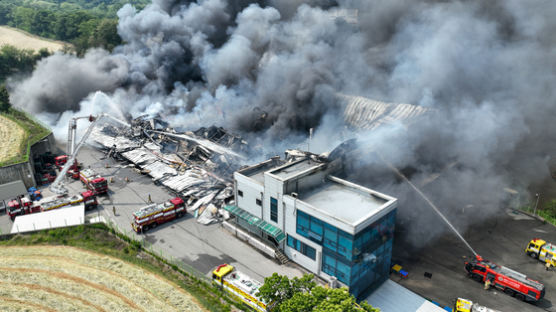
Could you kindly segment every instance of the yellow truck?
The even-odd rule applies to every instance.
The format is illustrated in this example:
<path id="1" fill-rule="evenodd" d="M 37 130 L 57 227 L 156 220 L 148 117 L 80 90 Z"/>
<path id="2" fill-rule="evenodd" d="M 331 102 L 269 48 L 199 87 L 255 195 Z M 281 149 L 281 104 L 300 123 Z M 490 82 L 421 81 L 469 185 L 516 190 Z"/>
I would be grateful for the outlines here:
<path id="1" fill-rule="evenodd" d="M 275 305 L 274 303 L 268 303 L 257 296 L 258 289 L 262 286 L 262 284 L 239 271 L 235 270 L 233 266 L 228 264 L 222 264 L 212 271 L 212 281 L 221 288 L 242 301 L 257 311 L 263 312 L 272 311 Z"/>
<path id="2" fill-rule="evenodd" d="M 547 242 L 544 239 L 536 238 L 531 240 L 525 249 L 525 253 L 534 258 L 536 258 L 543 262 L 548 264 L 548 263 L 552 266 L 556 266 L 556 246 L 552 244 Z"/>
<path id="3" fill-rule="evenodd" d="M 474 303 L 470 300 L 462 298 L 458 298 L 456 301 L 454 308 L 452 311 L 455 312 L 500 312 L 500 311 L 487 308 L 478 304 L 479 303 Z"/>

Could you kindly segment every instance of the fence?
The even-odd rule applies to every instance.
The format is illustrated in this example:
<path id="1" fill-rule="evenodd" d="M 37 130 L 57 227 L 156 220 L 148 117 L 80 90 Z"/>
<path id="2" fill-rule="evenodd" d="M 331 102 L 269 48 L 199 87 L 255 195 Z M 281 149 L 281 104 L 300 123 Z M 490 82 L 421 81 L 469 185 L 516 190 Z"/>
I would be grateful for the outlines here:
<path id="1" fill-rule="evenodd" d="M 139 240 L 135 238 L 134 231 L 130 229 L 129 230 L 123 229 L 115 222 L 109 218 L 103 220 L 107 226 L 123 239 L 131 243 L 136 243 L 140 245 L 142 249 L 159 260 L 178 269 L 184 273 L 189 275 L 199 280 L 207 283 L 211 283 L 211 279 L 198 270 L 181 260 L 170 255 L 146 240 L 143 235 Z"/>

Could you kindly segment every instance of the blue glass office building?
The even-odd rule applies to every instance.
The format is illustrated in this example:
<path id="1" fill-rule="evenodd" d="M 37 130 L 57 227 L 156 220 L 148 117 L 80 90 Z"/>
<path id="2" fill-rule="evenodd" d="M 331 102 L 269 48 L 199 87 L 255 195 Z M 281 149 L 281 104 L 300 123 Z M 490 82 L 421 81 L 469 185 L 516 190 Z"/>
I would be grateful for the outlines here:
<path id="1" fill-rule="evenodd" d="M 352 294 L 360 298 L 377 287 L 388 278 L 391 256 L 397 199 L 387 195 L 339 178 L 332 175 L 334 167 L 325 162 L 316 161 L 309 157 L 298 161 L 286 163 L 274 158 L 234 173 L 237 208 L 230 212 L 237 217 L 237 224 L 256 235 L 276 249 L 281 251 L 285 256 L 316 275 L 336 286 L 347 286 Z M 263 232 L 269 227 L 276 229 L 270 236 Z M 254 228 L 253 224 L 260 225 L 261 229 Z"/>
<path id="2" fill-rule="evenodd" d="M 296 233 L 322 246 L 322 253 L 321 270 L 325 273 L 335 277 L 350 288 L 350 293 L 359 296 L 373 290 L 388 278 L 389 274 L 391 259 L 396 210 L 395 209 L 354 235 L 347 233 L 300 210 L 297 211 Z M 288 246 L 293 247 L 314 259 L 315 255 L 314 249 L 288 236 Z"/>

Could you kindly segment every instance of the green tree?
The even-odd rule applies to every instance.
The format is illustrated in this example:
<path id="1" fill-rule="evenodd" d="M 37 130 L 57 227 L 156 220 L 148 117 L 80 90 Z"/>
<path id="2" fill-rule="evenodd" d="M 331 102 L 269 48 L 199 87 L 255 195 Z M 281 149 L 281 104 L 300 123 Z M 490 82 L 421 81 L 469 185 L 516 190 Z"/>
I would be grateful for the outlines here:
<path id="1" fill-rule="evenodd" d="M 556 199 L 552 199 L 544 204 L 544 210 L 549 213 L 553 215 L 556 215 Z"/>
<path id="2" fill-rule="evenodd" d="M 5 86 L 6 85 L 0 85 L 0 112 L 8 112 L 11 106 L 9 98 L 9 94 Z"/>
<path id="3" fill-rule="evenodd" d="M 313 280 L 313 275 L 307 274 L 300 278 L 295 277 L 290 280 L 287 276 L 283 276 L 273 272 L 272 276 L 265 278 L 265 282 L 259 289 L 258 297 L 259 296 L 268 302 L 276 301 L 277 302 L 281 302 L 286 300 L 292 298 L 295 293 L 302 292 L 309 292 L 316 284 Z"/>
<path id="4" fill-rule="evenodd" d="M 308 274 L 299 279 L 294 277 L 291 281 L 288 277 L 274 273 L 271 277 L 265 278 L 265 283 L 259 290 L 258 295 L 263 299 L 269 302 L 273 301 L 277 304 L 276 309 L 280 312 L 358 312 L 362 311 L 373 312 L 378 312 L 379 310 L 373 307 L 366 302 L 357 303 L 355 297 L 350 294 L 346 288 L 340 288 L 334 289 L 317 286 L 313 279 L 313 275 Z"/>

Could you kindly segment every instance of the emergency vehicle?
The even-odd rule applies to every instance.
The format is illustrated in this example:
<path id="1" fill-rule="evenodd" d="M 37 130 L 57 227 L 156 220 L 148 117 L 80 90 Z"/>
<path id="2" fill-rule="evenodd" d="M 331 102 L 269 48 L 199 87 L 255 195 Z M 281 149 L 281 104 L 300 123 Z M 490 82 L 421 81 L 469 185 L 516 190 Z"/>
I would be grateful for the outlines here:
<path id="1" fill-rule="evenodd" d="M 538 238 L 534 238 L 536 239 L 531 240 L 524 251 L 530 256 L 544 262 L 556 267 L 556 246 L 550 243 L 548 243 L 544 240 Z"/>
<path id="2" fill-rule="evenodd" d="M 16 216 L 21 215 L 32 213 L 41 211 L 39 210 L 41 209 L 34 206 L 32 201 L 26 197 L 19 197 L 8 202 L 8 206 L 7 213 L 10 218 L 13 222 Z"/>
<path id="3" fill-rule="evenodd" d="M 500 290 L 509 295 L 514 296 L 518 299 L 523 301 L 536 302 L 542 299 L 545 293 L 545 286 L 541 283 L 531 279 L 523 274 L 502 266 L 500 266 L 482 258 L 481 256 L 477 255 L 471 262 L 465 262 L 465 268 L 469 276 L 478 281 L 483 283 L 487 280 L 490 280 L 491 286 Z"/>
<path id="4" fill-rule="evenodd" d="M 456 312 L 499 312 L 501 311 L 491 309 L 480 305 L 478 303 L 474 303 L 470 300 L 461 298 L 458 298 L 455 303 L 454 309 L 451 311 Z"/>
<path id="5" fill-rule="evenodd" d="M 58 169 L 61 170 L 62 167 L 67 163 L 68 157 L 67 155 L 61 155 L 56 157 L 55 158 L 55 164 Z"/>
<path id="6" fill-rule="evenodd" d="M 170 221 L 176 218 L 179 218 L 185 214 L 186 210 L 184 202 L 180 197 L 176 197 L 161 204 L 152 204 L 142 208 L 139 210 L 133 213 L 134 219 L 131 224 L 134 230 L 138 233 L 144 232 L 151 228 L 153 228 L 160 224 Z"/>
<path id="7" fill-rule="evenodd" d="M 91 169 L 87 169 L 80 171 L 79 176 L 80 179 L 85 185 L 89 190 L 93 191 L 94 195 L 99 195 L 107 193 L 108 189 L 108 185 L 106 179 L 97 174 Z"/>
<path id="8" fill-rule="evenodd" d="M 222 289 L 241 300 L 251 307 L 258 311 L 266 312 L 267 311 L 271 311 L 275 306 L 274 302 L 269 304 L 256 296 L 257 293 L 262 284 L 239 271 L 235 270 L 233 266 L 228 264 L 221 264 L 212 273 L 212 281 Z"/>
<path id="9" fill-rule="evenodd" d="M 77 205 L 83 203 L 85 207 L 85 210 L 89 210 L 95 208 L 98 204 L 96 197 L 92 191 L 87 191 L 80 194 L 71 196 L 63 196 L 61 197 L 53 196 L 45 198 L 35 203 L 35 206 L 38 207 L 41 212 L 48 211 L 59 208 L 72 205 Z"/>
<path id="10" fill-rule="evenodd" d="M 76 160 L 73 165 L 69 168 L 66 174 L 66 176 L 76 180 L 80 179 L 80 165 Z"/>
<path id="11" fill-rule="evenodd" d="M 97 200 L 92 191 L 87 191 L 80 194 L 72 196 L 65 196 L 61 197 L 55 196 L 47 197 L 35 202 L 32 202 L 25 197 L 13 200 L 8 203 L 8 214 L 13 222 L 15 216 L 47 211 L 67 206 L 83 203 L 86 211 L 95 208 L 98 204 Z"/>

